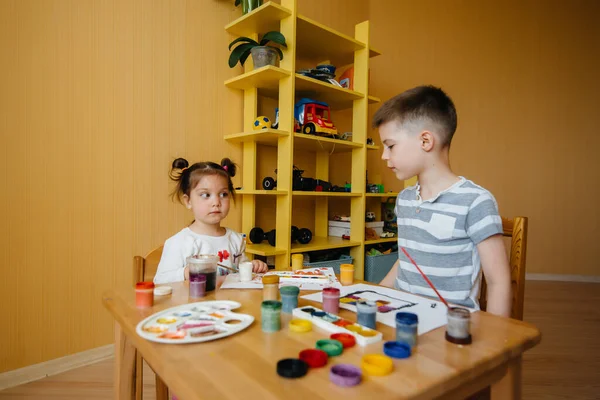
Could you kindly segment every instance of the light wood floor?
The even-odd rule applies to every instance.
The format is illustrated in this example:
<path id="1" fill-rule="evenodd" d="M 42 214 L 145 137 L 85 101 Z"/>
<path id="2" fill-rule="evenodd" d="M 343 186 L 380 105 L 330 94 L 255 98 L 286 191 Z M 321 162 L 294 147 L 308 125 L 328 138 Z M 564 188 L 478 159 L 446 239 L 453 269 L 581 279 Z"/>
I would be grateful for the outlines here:
<path id="1" fill-rule="evenodd" d="M 525 354 L 523 370 L 523 399 L 600 399 L 600 283 L 576 283 L 528 281 L 526 288 L 525 311 L 525 320 L 534 324 L 541 329 L 543 336 L 541 344 Z M 0 399 L 112 399 L 112 359 L 20 386 L 0 391 Z M 145 388 L 144 399 L 154 399 L 154 379 L 150 369 L 145 367 Z"/>

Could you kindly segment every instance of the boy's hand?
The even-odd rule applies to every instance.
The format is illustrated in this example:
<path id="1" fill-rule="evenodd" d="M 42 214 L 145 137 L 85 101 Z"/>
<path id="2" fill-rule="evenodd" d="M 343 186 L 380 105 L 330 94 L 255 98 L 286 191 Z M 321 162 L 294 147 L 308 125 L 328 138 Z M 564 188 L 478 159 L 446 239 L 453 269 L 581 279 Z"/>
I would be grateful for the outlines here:
<path id="1" fill-rule="evenodd" d="M 510 267 L 508 261 L 504 244 L 501 235 L 494 235 L 479 243 L 477 247 L 479 253 L 484 276 L 487 284 L 487 312 L 506 317 L 510 317 L 512 301 Z"/>
<path id="2" fill-rule="evenodd" d="M 379 285 L 388 287 L 393 288 L 395 288 L 395 282 L 398 272 L 397 272 L 399 264 L 399 259 L 396 261 L 391 269 L 384 279 L 379 283 Z"/>
<path id="3" fill-rule="evenodd" d="M 268 271 L 268 265 L 264 262 L 260 260 L 255 260 L 252 260 L 253 270 L 254 273 L 264 273 Z"/>

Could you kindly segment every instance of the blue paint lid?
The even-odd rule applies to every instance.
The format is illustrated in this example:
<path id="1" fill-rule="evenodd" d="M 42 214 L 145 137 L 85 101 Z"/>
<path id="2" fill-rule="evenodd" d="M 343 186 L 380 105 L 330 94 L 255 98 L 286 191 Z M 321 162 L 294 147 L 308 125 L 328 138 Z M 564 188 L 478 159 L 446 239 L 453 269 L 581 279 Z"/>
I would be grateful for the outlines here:
<path id="1" fill-rule="evenodd" d="M 418 315 L 413 313 L 405 312 L 398 312 L 395 317 L 397 323 L 400 323 L 410 325 L 417 323 L 418 323 Z"/>
<path id="2" fill-rule="evenodd" d="M 384 344 L 383 348 L 384 350 L 384 354 L 390 357 L 397 358 L 406 358 L 410 357 L 411 353 L 411 348 L 409 344 L 405 342 L 399 341 L 389 341 Z"/>

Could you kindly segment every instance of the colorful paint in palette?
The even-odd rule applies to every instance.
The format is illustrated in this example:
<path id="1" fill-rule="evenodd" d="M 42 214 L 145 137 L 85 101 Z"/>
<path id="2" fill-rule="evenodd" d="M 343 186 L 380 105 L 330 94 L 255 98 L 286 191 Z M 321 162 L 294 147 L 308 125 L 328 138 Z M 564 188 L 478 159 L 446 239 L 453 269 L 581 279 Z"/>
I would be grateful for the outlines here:
<path id="1" fill-rule="evenodd" d="M 217 339 L 238 333 L 248 327 L 254 320 L 253 316 L 231 312 L 242 305 L 234 301 L 220 300 L 218 301 L 208 301 L 186 304 L 161 311 L 141 321 L 136 328 L 138 335 L 150 341 L 173 344 L 203 342 Z"/>
<path id="2" fill-rule="evenodd" d="M 344 333 L 352 335 L 356 339 L 356 343 L 362 346 L 380 341 L 382 340 L 382 333 L 372 329 L 357 324 L 353 322 L 332 314 L 327 313 L 315 307 L 308 306 L 306 307 L 300 307 L 293 310 L 294 317 L 311 321 L 315 325 L 331 333 Z"/>

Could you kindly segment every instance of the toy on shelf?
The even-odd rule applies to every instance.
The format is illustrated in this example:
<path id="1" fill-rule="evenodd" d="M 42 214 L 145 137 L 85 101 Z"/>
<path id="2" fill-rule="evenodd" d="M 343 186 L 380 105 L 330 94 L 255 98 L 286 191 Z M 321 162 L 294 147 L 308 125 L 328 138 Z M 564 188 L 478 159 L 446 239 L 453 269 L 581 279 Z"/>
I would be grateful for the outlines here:
<path id="1" fill-rule="evenodd" d="M 268 117 L 264 116 L 258 116 L 253 123 L 253 130 L 259 130 L 266 129 L 271 127 L 271 123 Z"/>
<path id="2" fill-rule="evenodd" d="M 257 227 L 253 227 L 249 234 L 249 238 L 252 243 L 259 244 L 266 239 L 271 246 L 276 246 L 276 229 L 266 232 L 261 228 Z M 295 226 L 291 226 L 291 242 L 293 243 L 297 242 L 301 244 L 308 244 L 312 239 L 313 235 L 311 231 L 307 228 L 299 228 Z"/>
<path id="3" fill-rule="evenodd" d="M 250 241 L 255 244 L 259 244 L 266 239 L 271 246 L 275 246 L 276 242 L 275 240 L 276 236 L 276 233 L 274 229 L 270 231 L 266 232 L 260 227 L 255 227 L 250 230 L 249 237 Z"/>
<path id="4" fill-rule="evenodd" d="M 314 191 L 316 187 L 316 180 L 312 178 L 303 177 L 304 170 L 300 169 L 293 165 L 293 175 L 292 190 L 297 191 Z M 265 177 L 262 183 L 263 189 L 268 190 L 273 190 L 277 186 L 277 182 L 274 178 L 270 177 Z M 277 173 L 277 170 L 274 171 Z"/>
<path id="5" fill-rule="evenodd" d="M 301 131 L 306 134 L 311 134 L 328 137 L 338 138 L 338 132 L 330 117 L 330 109 L 327 103 L 321 102 L 307 98 L 303 98 L 296 103 L 294 107 L 294 118 L 298 121 Z"/>
<path id="6" fill-rule="evenodd" d="M 376 217 L 374 212 L 371 211 L 367 211 L 366 214 L 365 218 L 365 222 L 375 222 Z"/>
<path id="7" fill-rule="evenodd" d="M 295 308 L 292 313 L 294 317 L 311 321 L 315 325 L 331 333 L 344 333 L 352 335 L 356 339 L 356 343 L 362 346 L 378 342 L 382 340 L 382 333 L 378 331 L 358 324 L 322 310 L 311 306 Z"/>

